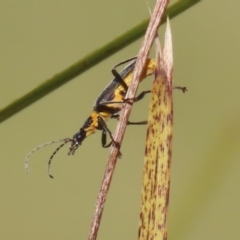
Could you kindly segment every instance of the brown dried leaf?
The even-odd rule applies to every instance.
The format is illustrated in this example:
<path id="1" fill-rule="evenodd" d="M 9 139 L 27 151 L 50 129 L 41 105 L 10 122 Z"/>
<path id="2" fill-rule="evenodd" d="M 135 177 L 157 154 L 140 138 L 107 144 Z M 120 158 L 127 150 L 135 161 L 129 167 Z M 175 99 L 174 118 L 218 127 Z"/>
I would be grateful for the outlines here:
<path id="1" fill-rule="evenodd" d="M 172 42 L 169 22 L 168 20 L 165 36 L 165 45 L 163 51 L 160 48 L 160 42 L 157 42 L 156 46 L 157 54 L 156 53 L 157 64 L 155 72 L 155 79 L 153 84 L 151 100 L 149 111 L 148 127 L 145 153 L 142 198 L 142 207 L 140 216 L 139 239 L 143 240 L 152 239 L 164 240 L 167 239 L 167 224 L 166 224 L 169 199 L 170 183 L 170 171 L 172 147 L 172 136 L 173 114 L 172 83 L 173 60 L 172 53 Z"/>

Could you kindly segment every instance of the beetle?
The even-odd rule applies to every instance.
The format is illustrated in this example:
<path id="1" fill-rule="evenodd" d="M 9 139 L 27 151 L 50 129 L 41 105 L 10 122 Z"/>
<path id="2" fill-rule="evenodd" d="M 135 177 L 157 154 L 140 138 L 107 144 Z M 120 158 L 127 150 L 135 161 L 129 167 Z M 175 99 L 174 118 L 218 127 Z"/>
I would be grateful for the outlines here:
<path id="1" fill-rule="evenodd" d="M 92 112 L 83 125 L 76 134 L 74 134 L 73 138 L 66 138 L 54 141 L 49 142 L 39 146 L 31 151 L 27 156 L 25 160 L 25 169 L 28 174 L 28 161 L 30 156 L 36 151 L 50 144 L 62 142 L 62 143 L 52 154 L 49 159 L 48 164 L 48 173 L 51 178 L 54 178 L 50 173 L 51 162 L 55 154 L 65 145 L 69 142 L 71 142 L 69 149 L 68 155 L 74 155 L 75 152 L 82 143 L 85 138 L 94 133 L 98 130 L 102 131 L 101 143 L 104 148 L 110 147 L 112 143 L 117 144 L 114 140 L 111 132 L 106 125 L 106 121 L 111 118 L 115 118 L 118 119 L 120 111 L 121 111 L 124 103 L 129 102 L 135 102 L 141 100 L 146 94 L 151 92 L 150 90 L 141 92 L 138 96 L 133 99 L 125 99 L 131 80 L 133 71 L 135 66 L 137 57 L 134 57 L 123 61 L 114 66 L 112 70 L 112 73 L 114 77 L 98 97 L 95 102 L 93 108 Z M 156 63 L 155 59 L 148 59 L 144 68 L 143 73 L 140 80 L 141 81 L 149 75 L 153 74 L 155 69 Z M 122 71 L 118 73 L 116 67 L 128 63 Z M 138 125 L 147 123 L 147 121 L 143 121 L 141 122 L 128 122 L 128 124 L 136 124 Z M 110 143 L 107 145 L 107 133 L 111 139 Z"/>
<path id="2" fill-rule="evenodd" d="M 110 130 L 107 128 L 106 121 L 110 118 L 119 118 L 119 113 L 123 107 L 123 103 L 128 102 L 128 99 L 125 99 L 126 94 L 131 81 L 133 70 L 135 66 L 136 61 L 136 57 L 134 57 L 119 63 L 112 70 L 112 74 L 114 75 L 114 79 L 110 82 L 99 96 L 94 104 L 92 113 L 80 129 L 73 137 L 74 141 L 72 141 L 68 155 L 73 155 L 79 146 L 86 137 L 92 134 L 97 130 L 102 130 L 102 147 L 106 148 L 110 146 L 114 142 L 115 142 Z M 141 80 L 142 80 L 147 76 L 153 74 L 155 67 L 155 59 L 148 59 Z M 135 102 L 141 100 L 146 94 L 152 91 L 143 91 L 135 98 L 131 100 Z M 126 63 L 130 62 L 119 74 L 116 70 L 116 67 Z M 128 124 L 146 124 L 146 120 L 142 122 L 128 122 Z M 111 139 L 110 144 L 106 144 L 106 140 L 107 132 Z"/>

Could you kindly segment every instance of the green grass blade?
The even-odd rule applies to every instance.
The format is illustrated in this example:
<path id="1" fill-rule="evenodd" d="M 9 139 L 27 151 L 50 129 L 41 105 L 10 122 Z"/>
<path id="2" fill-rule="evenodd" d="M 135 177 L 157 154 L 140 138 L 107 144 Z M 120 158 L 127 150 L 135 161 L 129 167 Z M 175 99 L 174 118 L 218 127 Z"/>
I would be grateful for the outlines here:
<path id="1" fill-rule="evenodd" d="M 146 19 L 136 26 L 132 28 L 118 37 L 114 39 L 105 45 L 87 55 L 66 69 L 47 80 L 37 87 L 0 110 L 0 123 L 4 121 L 25 108 L 58 88 L 82 73 L 95 65 L 138 39 L 143 36 L 146 30 L 149 20 L 150 19 Z M 177 2 L 169 7 L 167 10 L 168 17 L 172 18 L 189 8 L 201 0 L 183 0 Z M 165 22 L 166 20 L 166 15 L 162 21 Z"/>

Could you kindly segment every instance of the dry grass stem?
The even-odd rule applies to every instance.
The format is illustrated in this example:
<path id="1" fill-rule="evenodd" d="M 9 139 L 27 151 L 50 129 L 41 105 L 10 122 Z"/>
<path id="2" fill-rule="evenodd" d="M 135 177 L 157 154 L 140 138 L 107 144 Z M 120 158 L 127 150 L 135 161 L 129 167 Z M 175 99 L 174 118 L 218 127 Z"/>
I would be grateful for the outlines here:
<path id="1" fill-rule="evenodd" d="M 132 104 L 125 104 L 122 111 L 114 136 L 115 136 L 115 141 L 119 143 L 119 148 L 114 145 L 111 147 L 108 161 L 104 176 L 100 190 L 99 195 L 96 202 L 95 211 L 91 228 L 88 240 L 94 240 L 97 238 L 97 234 L 99 227 L 102 214 L 108 191 L 119 153 L 120 148 L 123 137 L 126 127 L 129 116 L 132 108 Z M 134 71 L 132 81 L 129 87 L 128 92 L 126 98 L 130 99 L 134 97 L 136 93 L 139 82 L 142 72 L 147 60 L 149 52 L 155 37 L 162 18 L 165 10 L 170 0 L 158 0 L 156 4 L 147 29 L 142 46 L 140 50 Z"/>

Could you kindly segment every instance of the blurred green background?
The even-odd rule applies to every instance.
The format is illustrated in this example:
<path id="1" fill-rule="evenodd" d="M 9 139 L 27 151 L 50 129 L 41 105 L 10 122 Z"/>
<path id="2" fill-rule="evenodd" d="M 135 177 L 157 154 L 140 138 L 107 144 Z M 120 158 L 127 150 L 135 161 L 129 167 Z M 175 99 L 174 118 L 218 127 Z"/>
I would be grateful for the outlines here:
<path id="1" fill-rule="evenodd" d="M 174 54 L 174 85 L 187 86 L 189 91 L 184 95 L 179 91 L 174 91 L 174 136 L 169 221 L 169 240 L 240 239 L 240 195 L 239 191 L 240 179 L 240 117 L 239 104 L 240 20 L 240 0 L 209 0 L 203 1 L 171 20 Z M 57 146 L 50 146 L 34 154 L 30 160 L 30 174 L 24 173 L 24 158 L 31 149 L 42 143 L 61 138 L 70 137 L 76 133 L 91 112 L 93 103 L 108 82 L 112 79 L 111 68 L 120 61 L 137 54 L 142 40 L 139 40 L 124 49 L 1 124 L 0 179 L 1 196 L 0 201 L 0 239 L 59 239 L 87 239 L 96 199 L 104 171 L 109 150 L 103 149 L 100 143 L 100 132 L 88 138 L 72 158 L 67 156 L 68 147 L 63 148 L 55 157 L 52 166 L 53 180 L 48 177 L 46 171 L 48 158 Z M 97 1 L 28 1 L 0 1 L 0 66 L 0 107 L 3 107 L 78 60 L 86 54 L 99 47 L 148 17 L 148 9 L 145 1 L 134 0 L 112 1 L 107 0 Z M 122 147 L 123 158 L 118 162 L 100 227 L 98 239 L 137 239 L 145 136 L 147 127 L 132 126 L 127 129 Z M 143 120 L 147 118 L 148 98 L 135 105 L 130 120 Z M 151 88 L 151 77 L 141 85 L 139 91 Z M 113 131 L 117 121 L 111 120 L 109 126 Z M 155 1 L 149 0 L 149 4 L 153 8 Z M 159 30 L 162 36 L 164 26 Z"/>

